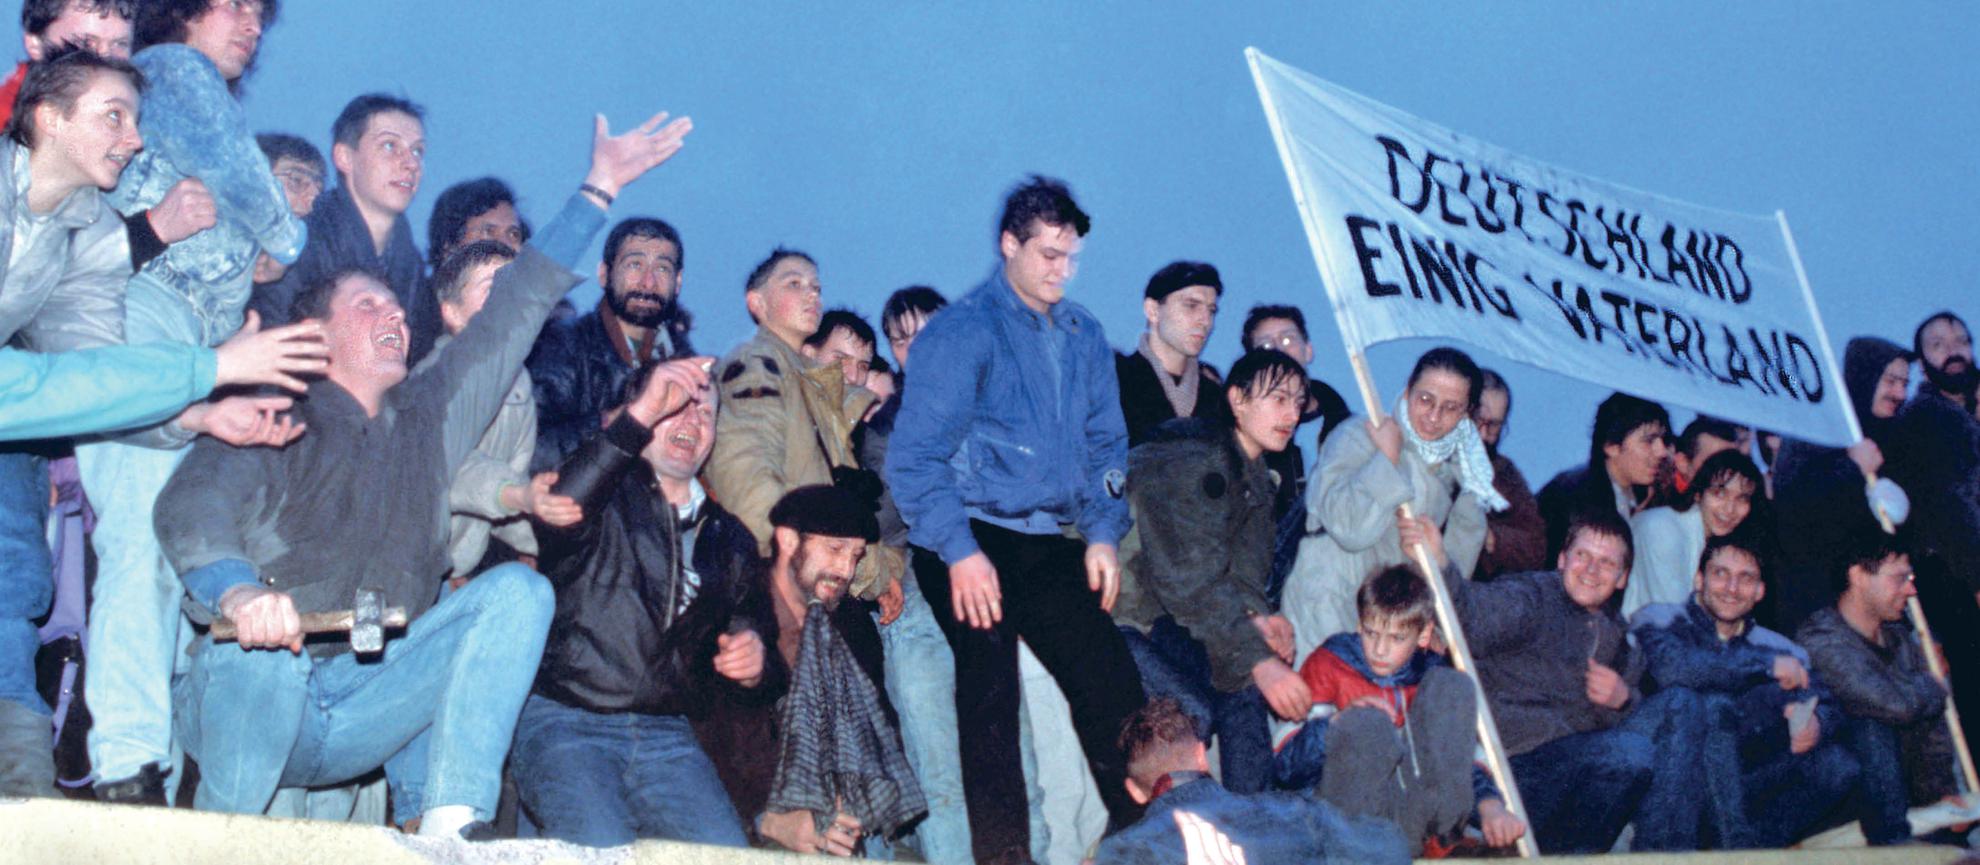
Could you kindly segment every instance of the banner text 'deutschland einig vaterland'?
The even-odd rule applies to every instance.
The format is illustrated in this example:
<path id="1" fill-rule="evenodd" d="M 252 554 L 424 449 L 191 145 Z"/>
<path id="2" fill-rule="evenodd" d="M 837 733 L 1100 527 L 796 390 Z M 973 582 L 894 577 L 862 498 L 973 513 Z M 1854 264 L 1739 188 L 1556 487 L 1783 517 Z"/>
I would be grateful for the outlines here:
<path id="1" fill-rule="evenodd" d="M 1452 132 L 1287 66 L 1251 49 L 1249 58 L 1313 251 L 1351 353 L 1382 341 L 1418 337 L 1455 340 L 1570 377 L 1825 444 L 1845 446 L 1861 437 L 1783 219 L 1701 207 L 1570 172 Z"/>

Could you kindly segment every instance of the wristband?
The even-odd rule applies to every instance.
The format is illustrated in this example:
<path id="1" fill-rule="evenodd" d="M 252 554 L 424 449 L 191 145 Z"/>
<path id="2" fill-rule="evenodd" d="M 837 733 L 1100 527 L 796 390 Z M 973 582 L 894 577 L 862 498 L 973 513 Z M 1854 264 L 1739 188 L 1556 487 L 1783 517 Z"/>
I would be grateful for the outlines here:
<path id="1" fill-rule="evenodd" d="M 579 192 L 590 194 L 596 197 L 607 205 L 611 205 L 614 201 L 615 197 L 597 186 L 587 183 L 582 183 L 579 188 Z"/>

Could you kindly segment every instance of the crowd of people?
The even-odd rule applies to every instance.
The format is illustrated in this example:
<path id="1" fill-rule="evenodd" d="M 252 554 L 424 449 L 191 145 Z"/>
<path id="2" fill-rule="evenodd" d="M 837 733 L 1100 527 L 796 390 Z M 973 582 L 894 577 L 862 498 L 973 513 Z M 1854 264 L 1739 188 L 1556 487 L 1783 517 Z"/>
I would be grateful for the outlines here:
<path id="1" fill-rule="evenodd" d="M 617 135 L 600 116 L 580 181 L 557 212 L 533 227 L 499 178 L 472 179 L 437 196 L 423 254 L 408 224 L 427 154 L 422 107 L 401 95 L 360 94 L 333 120 L 329 159 L 295 133 L 255 133 L 237 98 L 277 0 L 24 0 L 25 61 L 4 84 L 0 246 L 0 795 L 54 795 L 59 784 L 107 802 L 381 823 L 440 838 L 545 837 L 604 847 L 649 838 L 936 862 L 1178 862 L 1207 841 L 1263 861 L 1391 861 L 1536 842 L 1543 852 L 1781 847 L 1854 820 L 1873 845 L 1913 838 L 1906 811 L 1958 793 L 1947 701 L 1980 691 L 1980 383 L 1966 323 L 1949 311 L 1926 317 L 1907 347 L 1868 335 L 1847 342 L 1843 377 L 1866 438 L 1836 449 L 1702 415 L 1675 434 L 1664 406 L 1618 392 L 1595 411 L 1587 462 L 1534 490 L 1502 449 L 1514 402 L 1504 378 L 1453 347 L 1424 352 L 1388 411 L 1361 417 L 1308 369 L 1317 351 L 1297 305 L 1259 305 L 1242 319 L 1242 355 L 1224 372 L 1203 361 L 1225 287 L 1214 265 L 1177 260 L 1152 274 L 1142 295 L 1147 330 L 1123 353 L 1068 290 L 1092 222 L 1063 181 L 1033 175 L 1006 196 L 984 280 L 953 298 L 919 284 L 892 293 L 875 323 L 825 304 L 817 259 L 779 246 L 749 273 L 741 297 L 758 330 L 719 359 L 698 353 L 681 293 L 685 238 L 662 218 L 607 216 L 619 194 L 681 149 L 693 124 L 662 114 Z M 1433 611 L 1434 579 L 1451 597 L 1476 673 L 1455 670 Z M 1495 717 L 1511 777 L 1478 760 L 1481 705 Z M 1917 596 L 1946 642 L 1921 644 L 1905 614 Z M 590 272 L 603 298 L 580 315 L 563 298 Z M 1096 827 L 1045 801 L 1086 796 Z M 1310 463 L 1293 439 L 1310 423 L 1320 444 Z M 1928 652 L 1949 660 L 1952 685 L 1929 671 Z"/>

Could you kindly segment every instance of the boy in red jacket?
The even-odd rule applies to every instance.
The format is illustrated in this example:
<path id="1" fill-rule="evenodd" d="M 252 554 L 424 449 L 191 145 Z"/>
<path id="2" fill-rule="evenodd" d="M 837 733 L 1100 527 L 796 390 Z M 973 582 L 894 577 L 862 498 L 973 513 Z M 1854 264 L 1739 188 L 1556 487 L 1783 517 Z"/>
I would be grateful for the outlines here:
<path id="1" fill-rule="evenodd" d="M 1433 603 L 1428 586 L 1408 564 L 1379 570 L 1364 581 L 1356 596 L 1359 629 L 1330 637 L 1303 662 L 1300 672 L 1315 702 L 1308 720 L 1281 733 L 1274 763 L 1274 782 L 1283 788 L 1302 789 L 1318 785 L 1321 798 L 1352 814 L 1372 814 L 1394 820 L 1412 846 L 1425 846 L 1432 855 L 1445 851 L 1475 811 L 1488 845 L 1509 846 L 1527 831 L 1523 822 L 1508 812 L 1490 778 L 1473 764 L 1477 691 L 1468 677 L 1447 667 L 1442 656 L 1429 650 L 1433 634 Z"/>

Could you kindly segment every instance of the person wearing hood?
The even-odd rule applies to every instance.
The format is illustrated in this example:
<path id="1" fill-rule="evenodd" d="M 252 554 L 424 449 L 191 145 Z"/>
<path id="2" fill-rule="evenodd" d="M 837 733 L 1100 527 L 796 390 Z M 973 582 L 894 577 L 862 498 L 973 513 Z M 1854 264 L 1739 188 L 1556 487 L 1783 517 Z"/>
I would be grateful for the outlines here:
<path id="1" fill-rule="evenodd" d="M 1953 679 L 1952 687 L 1969 739 L 1980 735 L 1980 608 L 1973 601 L 1980 598 L 1980 421 L 1974 414 L 1976 386 L 1980 386 L 1980 370 L 1975 367 L 1970 332 L 1964 321 L 1949 311 L 1929 316 L 1915 331 L 1913 349 L 1924 378 L 1892 423 L 1884 472 L 1910 495 L 1915 507 L 1907 528 L 1920 603 L 1936 636 L 1943 641 Z"/>
<path id="2" fill-rule="evenodd" d="M 1263 457 L 1286 448 L 1297 426 L 1308 383 L 1300 362 L 1274 350 L 1250 351 L 1233 365 L 1228 386 L 1221 391 L 1234 425 L 1198 418 L 1177 418 L 1159 425 L 1130 453 L 1128 495 L 1137 525 L 1123 546 L 1127 554 L 1120 599 L 1112 613 L 1151 695 L 1176 697 L 1196 720 L 1201 738 L 1218 737 L 1223 784 L 1235 793 L 1265 790 L 1272 761 L 1266 710 L 1288 720 L 1305 717 L 1311 702 L 1293 667 L 1293 625 L 1273 611 L 1264 591 L 1273 550 L 1275 483 Z"/>
<path id="3" fill-rule="evenodd" d="M 1409 560 L 1398 534 L 1397 509 L 1407 503 L 1417 515 L 1440 525 L 1460 573 L 1469 579 L 1483 545 L 1486 509 L 1504 510 L 1508 502 L 1494 490 L 1490 459 L 1470 416 L 1479 404 L 1483 381 L 1480 368 L 1466 353 L 1441 346 L 1419 357 L 1391 418 L 1343 426 L 1323 445 L 1307 496 L 1307 529 L 1286 584 L 1282 610 L 1295 626 L 1298 658 L 1304 659 L 1325 637 L 1357 627 L 1354 599 L 1360 575 Z"/>
<path id="4" fill-rule="evenodd" d="M 1475 812 L 1488 845 L 1508 847 L 1525 833 L 1525 824 L 1507 810 L 1496 786 L 1473 761 L 1477 691 L 1469 678 L 1448 667 L 1441 655 L 1429 650 L 1434 634 L 1433 601 L 1429 586 L 1410 565 L 1392 565 L 1370 575 L 1356 593 L 1359 629 L 1330 636 L 1302 665 L 1299 675 L 1313 697 L 1314 708 L 1308 719 L 1281 735 L 1273 766 L 1273 783 L 1282 789 L 1320 788 L 1321 796 L 1351 814 L 1371 814 L 1398 824 L 1413 851 L 1431 844 L 1425 855 L 1435 855 Z M 1459 781 L 1469 771 L 1469 788 Z"/>
<path id="5" fill-rule="evenodd" d="M 1843 379 L 1865 438 L 1848 448 L 1836 448 L 1795 439 L 1786 440 L 1776 456 L 1771 477 L 1778 555 L 1759 617 L 1764 624 L 1780 633 L 1794 633 L 1814 611 L 1834 605 L 1838 591 L 1832 578 L 1847 555 L 1845 539 L 1879 529 L 1876 511 L 1880 508 L 1895 522 L 1903 523 L 1910 507 L 1903 488 L 1887 477 L 1879 481 L 1874 494 L 1866 492 L 1866 476 L 1878 473 L 1884 465 L 1884 445 L 1891 443 L 1895 419 L 1903 405 L 1914 354 L 1891 341 L 1873 337 L 1850 339 L 1843 354 Z"/>

